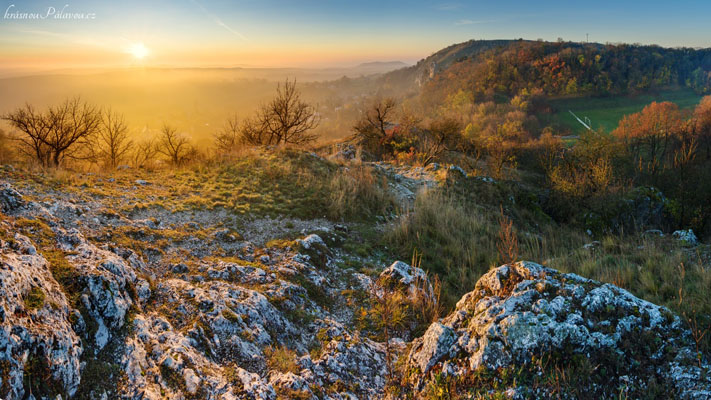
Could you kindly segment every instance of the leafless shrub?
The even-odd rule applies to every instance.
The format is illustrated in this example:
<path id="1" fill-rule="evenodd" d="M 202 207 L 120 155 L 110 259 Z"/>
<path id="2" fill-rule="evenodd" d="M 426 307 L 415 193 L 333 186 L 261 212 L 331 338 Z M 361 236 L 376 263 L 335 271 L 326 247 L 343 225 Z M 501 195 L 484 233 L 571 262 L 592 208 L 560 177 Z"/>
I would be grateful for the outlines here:
<path id="1" fill-rule="evenodd" d="M 396 109 L 396 102 L 393 98 L 378 99 L 361 112 L 360 118 L 353 127 L 354 133 L 350 140 L 361 146 L 368 152 L 378 155 L 384 151 L 383 144 L 388 135 L 387 131 L 393 123 L 393 119 Z"/>
<path id="2" fill-rule="evenodd" d="M 152 139 L 148 139 L 141 142 L 136 143 L 134 150 L 132 154 L 132 163 L 135 168 L 139 168 L 149 166 L 155 159 L 158 153 L 158 150 L 156 141 Z"/>
<path id="3" fill-rule="evenodd" d="M 317 135 L 308 133 L 319 125 L 320 120 L 315 108 L 301 99 L 300 93 L 296 88 L 296 82 L 287 79 L 284 84 L 277 87 L 277 95 L 272 101 L 261 107 L 253 118 L 246 120 L 240 129 L 242 142 L 251 145 L 277 145 L 284 144 L 303 145 L 316 141 Z"/>
<path id="4" fill-rule="evenodd" d="M 239 119 L 235 116 L 228 119 L 222 129 L 214 135 L 214 145 L 219 155 L 227 155 L 236 153 L 242 146 L 240 135 L 241 135 L 241 125 Z"/>
<path id="5" fill-rule="evenodd" d="M 513 228 L 513 221 L 503 214 L 503 208 L 501 208 L 499 220 L 499 231 L 497 247 L 499 253 L 499 257 L 502 263 L 507 264 L 512 264 L 517 261 L 519 246 L 518 239 Z"/>
<path id="6" fill-rule="evenodd" d="M 177 129 L 166 124 L 162 129 L 157 144 L 157 152 L 167 157 L 170 163 L 175 166 L 180 166 L 190 159 L 188 157 L 196 151 L 192 147 L 188 138 L 178 132 Z"/>
<path id="7" fill-rule="evenodd" d="M 133 146 L 133 142 L 129 140 L 128 129 L 123 115 L 114 112 L 109 108 L 102 113 L 101 125 L 97 138 L 96 149 L 99 157 L 105 164 L 111 168 L 115 168 L 124 160 L 131 150 Z"/>

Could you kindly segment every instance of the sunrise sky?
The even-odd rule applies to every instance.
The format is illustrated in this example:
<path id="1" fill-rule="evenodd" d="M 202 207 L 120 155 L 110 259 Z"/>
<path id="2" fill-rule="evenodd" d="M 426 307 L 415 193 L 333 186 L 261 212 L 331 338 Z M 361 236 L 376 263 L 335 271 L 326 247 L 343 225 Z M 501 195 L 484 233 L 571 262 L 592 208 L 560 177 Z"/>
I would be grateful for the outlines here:
<path id="1" fill-rule="evenodd" d="M 13 1 L 0 1 L 0 69 L 148 66 L 289 66 L 304 67 L 349 66 L 363 62 L 399 60 L 412 63 L 447 45 L 471 39 L 510 39 L 515 38 L 583 41 L 587 32 L 591 41 L 656 44 L 670 46 L 711 47 L 711 1 L 605 1 L 533 1 L 515 0 L 452 2 L 423 1 L 259 0 L 229 1 L 192 0 L 150 1 L 127 0 L 106 2 L 61 0 L 57 1 Z"/>

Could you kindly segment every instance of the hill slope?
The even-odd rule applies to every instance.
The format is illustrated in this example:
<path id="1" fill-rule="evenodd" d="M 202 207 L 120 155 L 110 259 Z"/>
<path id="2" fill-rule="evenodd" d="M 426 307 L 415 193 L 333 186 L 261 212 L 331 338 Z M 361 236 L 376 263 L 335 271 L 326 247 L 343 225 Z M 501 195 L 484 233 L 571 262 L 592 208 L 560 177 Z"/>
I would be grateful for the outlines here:
<path id="1" fill-rule="evenodd" d="M 441 319 L 432 307 L 438 297 L 437 286 L 421 268 L 393 260 L 382 240 L 383 221 L 393 217 L 388 209 L 363 209 L 364 219 L 329 214 L 324 192 L 311 179 L 354 185 L 353 170 L 375 174 L 394 195 L 410 200 L 420 185 L 463 189 L 472 184 L 503 188 L 501 183 L 445 172 L 393 170 L 389 165 L 335 164 L 310 153 L 291 151 L 277 154 L 261 153 L 221 167 L 160 171 L 122 170 L 110 175 L 64 173 L 55 176 L 3 167 L 0 199 L 0 398 L 49 398 L 204 399 L 377 399 L 414 393 L 419 398 L 436 398 L 437 394 L 506 396 L 516 398 L 610 398 L 622 391 L 630 397 L 707 398 L 711 390 L 711 377 L 705 356 L 699 358 L 690 332 L 675 314 L 616 287 L 526 262 L 494 268 L 470 287 L 449 315 Z"/>
<path id="2" fill-rule="evenodd" d="M 473 40 L 447 47 L 420 61 L 415 66 L 388 73 L 383 78 L 386 83 L 403 86 L 422 86 L 426 96 L 433 96 L 442 99 L 460 89 L 473 92 L 476 97 L 484 97 L 497 93 L 513 96 L 524 90 L 528 91 L 541 90 L 547 95 L 603 95 L 632 93 L 669 85 L 687 86 L 701 93 L 711 92 L 711 49 L 670 49 L 657 46 L 622 45 L 604 45 L 595 43 L 551 42 L 516 40 Z"/>

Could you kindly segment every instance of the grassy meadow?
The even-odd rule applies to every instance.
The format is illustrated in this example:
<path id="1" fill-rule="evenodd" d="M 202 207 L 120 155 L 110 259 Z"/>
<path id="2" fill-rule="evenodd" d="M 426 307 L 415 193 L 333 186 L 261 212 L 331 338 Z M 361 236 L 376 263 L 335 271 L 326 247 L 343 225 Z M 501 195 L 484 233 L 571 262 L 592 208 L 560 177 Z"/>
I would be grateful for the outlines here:
<path id="1" fill-rule="evenodd" d="M 553 111 L 553 115 L 540 117 L 551 125 L 560 126 L 561 130 L 576 134 L 582 133 L 585 128 L 570 114 L 569 110 L 574 112 L 580 119 L 589 118 L 593 129 L 603 128 L 606 132 L 610 132 L 616 128 L 620 119 L 625 115 L 631 114 L 641 111 L 645 106 L 654 101 L 659 102 L 669 101 L 675 103 L 683 110 L 693 109 L 699 102 L 702 97 L 689 88 L 673 88 L 637 95 L 627 96 L 562 98 L 550 100 Z"/>

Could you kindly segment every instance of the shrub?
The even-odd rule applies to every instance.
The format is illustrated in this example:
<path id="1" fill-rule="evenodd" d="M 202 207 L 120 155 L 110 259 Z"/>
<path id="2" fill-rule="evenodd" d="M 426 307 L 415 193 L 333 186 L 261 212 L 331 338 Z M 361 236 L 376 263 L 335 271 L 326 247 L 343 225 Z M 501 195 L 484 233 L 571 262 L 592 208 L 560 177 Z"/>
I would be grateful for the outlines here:
<path id="1" fill-rule="evenodd" d="M 300 368 L 296 362 L 296 355 L 294 351 L 282 346 L 277 347 L 268 346 L 264 350 L 267 365 L 270 370 L 276 370 L 285 373 L 290 372 L 295 374 L 299 374 Z"/>
<path id="2" fill-rule="evenodd" d="M 33 286 L 30 290 L 27 295 L 24 299 L 25 306 L 31 310 L 35 310 L 40 308 L 44 305 L 45 295 L 44 291 L 40 287 Z"/>

